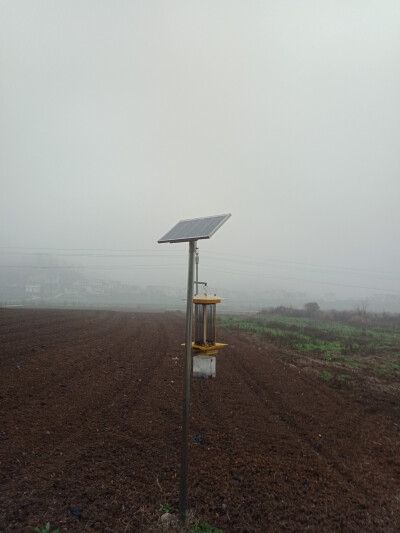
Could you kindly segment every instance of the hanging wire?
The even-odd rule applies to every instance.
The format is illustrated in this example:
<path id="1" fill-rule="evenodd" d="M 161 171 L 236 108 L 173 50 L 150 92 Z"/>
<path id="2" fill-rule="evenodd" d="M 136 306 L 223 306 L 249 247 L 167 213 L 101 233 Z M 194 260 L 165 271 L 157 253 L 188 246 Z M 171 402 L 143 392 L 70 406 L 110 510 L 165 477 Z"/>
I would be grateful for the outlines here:
<path id="1" fill-rule="evenodd" d="M 217 291 L 215 287 L 208 287 L 210 288 L 210 292 L 215 296 L 217 295 Z"/>

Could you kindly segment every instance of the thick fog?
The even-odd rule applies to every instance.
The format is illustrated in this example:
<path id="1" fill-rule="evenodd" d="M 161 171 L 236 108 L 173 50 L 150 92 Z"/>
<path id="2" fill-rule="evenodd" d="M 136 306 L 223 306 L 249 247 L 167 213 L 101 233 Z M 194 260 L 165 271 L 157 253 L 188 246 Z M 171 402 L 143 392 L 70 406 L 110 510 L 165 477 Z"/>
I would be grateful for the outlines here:
<path id="1" fill-rule="evenodd" d="M 0 156 L 0 265 L 17 268 L 20 263 L 38 265 L 38 253 L 52 254 L 45 259 L 57 265 L 87 266 L 86 274 L 141 285 L 186 286 L 187 244 L 157 244 L 157 240 L 180 220 L 232 212 L 232 218 L 208 241 L 200 241 L 200 277 L 219 290 L 263 291 L 274 290 L 302 291 L 311 297 L 369 297 L 374 294 L 400 294 L 400 97 L 400 3 L 396 0 L 356 0 L 323 2 L 315 0 L 218 1 L 34 0 L 3 0 L 0 10 L 1 61 Z"/>

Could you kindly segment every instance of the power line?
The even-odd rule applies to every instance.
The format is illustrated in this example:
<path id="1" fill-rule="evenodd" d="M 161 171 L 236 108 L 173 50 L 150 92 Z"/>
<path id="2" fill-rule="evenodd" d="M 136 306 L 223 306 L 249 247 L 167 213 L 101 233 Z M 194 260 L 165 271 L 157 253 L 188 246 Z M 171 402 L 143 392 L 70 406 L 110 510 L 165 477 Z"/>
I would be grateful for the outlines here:
<path id="1" fill-rule="evenodd" d="M 68 248 L 46 247 L 12 247 L 0 246 L 0 250 L 40 250 L 63 251 L 70 251 L 74 252 L 77 251 L 84 252 L 82 251 L 89 252 L 138 252 L 159 253 L 163 253 L 161 249 L 150 250 L 148 249 L 119 249 L 97 248 Z M 176 250 L 171 249 L 170 252 L 174 252 L 174 254 L 182 254 L 182 251 Z"/>
<path id="2" fill-rule="evenodd" d="M 337 286 L 349 288 L 365 289 L 370 290 L 400 294 L 399 290 L 393 289 L 386 289 L 374 287 L 361 286 L 357 285 L 348 284 L 344 284 L 332 282 L 318 281 L 299 278 L 287 277 L 268 276 L 261 274 L 256 274 L 264 279 L 272 279 L 282 281 L 295 281 L 309 283 L 319 285 Z M 224 270 L 213 267 L 208 267 L 208 270 L 224 273 L 230 274 L 245 275 L 249 275 L 254 277 L 255 273 L 250 271 L 244 271 Z"/>
<path id="3" fill-rule="evenodd" d="M 165 254 L 159 257 L 149 254 L 160 252 L 156 250 L 143 250 L 139 249 L 121 250 L 97 249 L 64 249 L 50 248 L 56 250 L 86 251 L 86 253 L 66 253 L 26 252 L 8 252 L 0 251 L 4 255 L 13 254 L 31 256 L 48 257 L 125 258 L 129 259 L 147 257 L 154 259 L 165 258 Z M 23 269 L 72 269 L 79 270 L 83 269 L 100 270 L 125 270 L 158 269 L 168 270 L 185 269 L 185 265 L 165 264 L 125 265 L 52 265 L 0 265 L 2 269 L 10 268 Z M 373 271 L 372 270 L 318 265 L 298 262 L 283 261 L 274 259 L 262 259 L 243 255 L 218 252 L 207 252 L 203 255 L 215 255 L 237 257 L 247 260 L 234 260 L 235 264 L 245 264 L 259 266 L 272 266 L 268 263 L 273 262 L 291 268 L 298 266 L 317 268 L 325 268 L 329 270 L 343 270 L 342 274 L 347 273 L 362 273 L 366 275 L 370 273 L 379 274 L 394 274 L 393 272 Z M 373 290 L 385 292 L 399 293 L 396 289 L 387 289 L 325 281 L 319 281 L 294 277 L 283 277 L 267 275 L 258 272 L 246 270 L 235 270 L 204 265 L 205 268 L 217 272 L 238 275 L 247 275 L 283 281 L 295 281 L 321 285 Z M 89 251 L 97 251 L 112 252 L 100 254 L 87 253 Z M 42 250 L 46 248 L 26 248 L 23 250 Z M 168 257 L 177 257 L 177 253 L 171 253 Z M 125 252 L 124 254 L 115 254 L 114 252 Z M 182 256 L 187 254 L 177 252 Z M 255 259 L 250 262 L 246 259 Z M 208 260 L 215 261 L 212 257 Z M 1 251 L 6 247 L 0 247 Z M 319 270 L 320 275 L 324 272 Z"/>
<path id="4" fill-rule="evenodd" d="M 304 266 L 316 268 L 323 268 L 331 270 L 344 270 L 348 271 L 361 272 L 381 274 L 398 275 L 398 272 L 388 271 L 384 271 L 368 269 L 351 267 L 346 267 L 331 265 L 316 264 L 310 263 L 290 261 L 270 258 L 267 259 L 258 257 L 253 257 L 241 254 L 237 254 L 218 252 L 205 252 L 201 254 L 206 256 L 210 254 L 217 255 L 238 257 L 246 259 L 252 259 L 256 261 L 256 263 L 252 263 L 250 264 L 263 263 L 273 263 L 293 265 Z"/>
<path id="5" fill-rule="evenodd" d="M 46 250 L 68 252 L 86 252 L 69 254 L 69 253 L 58 254 L 46 252 L 19 252 L 15 251 L 11 252 L 4 251 L 0 251 L 0 254 L 37 255 L 61 256 L 66 257 L 70 256 L 81 257 L 155 257 L 152 255 L 136 255 L 139 254 L 162 254 L 165 258 L 165 254 L 160 250 L 138 249 L 119 249 L 97 248 L 77 248 L 37 247 L 7 247 L 1 246 L 0 250 Z M 245 260 L 243 261 L 234 260 L 238 263 L 249 264 L 268 264 L 273 263 L 308 267 L 338 271 L 361 272 L 379 274 L 392 275 L 397 276 L 398 272 L 360 268 L 339 266 L 335 265 L 319 264 L 293 261 L 271 258 L 264 258 L 234 253 L 216 252 L 209 252 L 202 252 L 202 256 L 206 256 L 211 255 L 237 257 Z M 167 255 L 176 257 L 177 255 L 187 256 L 183 251 L 170 249 Z M 89 252 L 112 252 L 110 253 L 98 254 L 86 253 Z M 116 253 L 128 253 L 128 255 L 116 255 Z"/>
<path id="6" fill-rule="evenodd" d="M 20 255 L 24 256 L 47 257 L 84 257 L 107 258 L 126 258 L 147 257 L 158 258 L 153 255 L 144 253 L 136 254 L 106 254 L 72 253 L 57 253 L 35 252 L 6 252 L 0 251 L 0 255 Z M 177 258 L 177 254 L 167 254 L 169 253 L 158 256 L 161 259 L 166 256 L 173 257 Z M 183 256 L 184 254 L 180 254 Z"/>
<path id="7" fill-rule="evenodd" d="M 125 269 L 130 270 L 146 268 L 159 269 L 184 269 L 187 267 L 180 265 L 173 265 L 169 264 L 167 265 L 154 265 L 120 266 L 103 266 L 95 265 L 91 266 L 87 265 L 72 265 L 62 266 L 58 265 L 52 266 L 25 265 L 0 265 L 0 268 L 4 269 L 8 268 L 29 269 L 73 269 L 77 270 L 84 269 L 102 269 L 106 270 L 119 269 Z"/>
<path id="8" fill-rule="evenodd" d="M 338 275 L 345 276 L 361 276 L 370 278 L 378 276 L 382 279 L 384 277 L 388 280 L 395 281 L 399 281 L 400 280 L 399 276 L 392 275 L 388 275 L 376 272 L 375 273 L 364 271 L 353 271 L 343 270 L 343 271 L 331 269 L 321 270 L 316 267 L 311 271 L 312 273 L 325 274 L 334 273 Z M 297 266 L 294 264 L 282 264 L 278 265 L 259 262 L 247 261 L 233 260 L 234 264 L 252 265 L 257 266 L 264 268 L 268 267 L 271 268 L 277 268 L 289 270 L 306 270 L 310 271 L 310 267 L 302 266 L 304 267 Z M 218 257 L 218 259 L 210 257 L 212 258 L 206 258 L 207 261 L 220 261 Z"/>

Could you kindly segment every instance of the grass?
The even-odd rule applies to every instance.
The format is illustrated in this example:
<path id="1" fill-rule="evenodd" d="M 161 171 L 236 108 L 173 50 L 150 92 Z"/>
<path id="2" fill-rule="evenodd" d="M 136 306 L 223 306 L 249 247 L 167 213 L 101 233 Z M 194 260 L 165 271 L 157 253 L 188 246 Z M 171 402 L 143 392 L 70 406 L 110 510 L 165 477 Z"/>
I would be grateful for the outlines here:
<path id="1" fill-rule="evenodd" d="M 340 382 L 346 382 L 351 380 L 351 376 L 346 374 L 341 374 L 337 376 L 337 380 Z"/>
<path id="2" fill-rule="evenodd" d="M 302 351 L 346 352 L 357 353 L 391 352 L 400 350 L 400 332 L 381 328 L 369 328 L 346 325 L 335 322 L 320 321 L 309 318 L 295 318 L 276 315 L 270 318 L 262 318 L 256 317 L 246 318 L 226 316 L 219 317 L 219 326 L 230 331 L 243 331 L 260 337 L 278 341 Z"/>
<path id="3" fill-rule="evenodd" d="M 324 381 L 329 382 L 333 379 L 333 375 L 331 371 L 325 370 L 320 374 L 320 378 Z"/>
<path id="4" fill-rule="evenodd" d="M 50 529 L 50 522 L 47 522 L 47 523 L 44 528 L 35 527 L 31 530 L 36 533 L 60 533 L 60 531 L 58 528 L 54 530 L 51 532 Z"/>
<path id="5" fill-rule="evenodd" d="M 168 503 L 166 504 L 160 504 L 159 511 L 159 512 L 168 513 L 169 513 L 171 509 L 171 505 Z"/>
<path id="6" fill-rule="evenodd" d="M 191 533 L 223 533 L 223 530 L 215 528 L 214 528 L 207 523 L 203 523 L 205 524 L 196 524 L 192 530 Z"/>
<path id="7" fill-rule="evenodd" d="M 360 326 L 329 319 L 321 312 L 320 317 L 288 316 L 273 312 L 269 312 L 257 315 L 243 317 L 233 316 L 218 316 L 218 326 L 231 332 L 243 332 L 301 352 L 312 353 L 328 364 L 358 372 L 368 369 L 375 373 L 398 380 L 400 371 L 400 327 L 398 323 L 387 324 L 364 317 L 364 323 Z M 329 381 L 326 374 L 322 379 Z M 348 381 L 348 378 L 342 378 L 342 382 Z"/>

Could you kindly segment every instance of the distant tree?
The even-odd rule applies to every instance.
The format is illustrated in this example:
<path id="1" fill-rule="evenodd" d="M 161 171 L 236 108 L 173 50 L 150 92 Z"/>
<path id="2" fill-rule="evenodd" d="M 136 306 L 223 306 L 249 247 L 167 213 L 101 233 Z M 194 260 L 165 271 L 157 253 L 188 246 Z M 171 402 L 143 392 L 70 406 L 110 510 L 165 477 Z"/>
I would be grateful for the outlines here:
<path id="1" fill-rule="evenodd" d="M 314 315 L 319 311 L 320 307 L 318 303 L 316 302 L 309 302 L 304 305 L 304 308 L 307 314 L 312 315 Z"/>
<path id="2" fill-rule="evenodd" d="M 367 315 L 368 301 L 364 300 L 358 306 L 356 312 L 357 310 L 358 315 L 365 317 Z"/>

